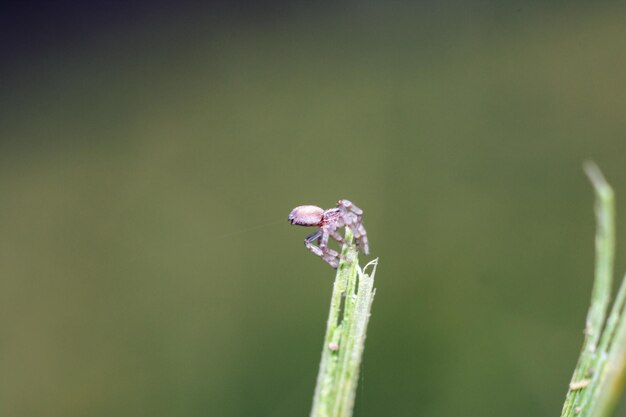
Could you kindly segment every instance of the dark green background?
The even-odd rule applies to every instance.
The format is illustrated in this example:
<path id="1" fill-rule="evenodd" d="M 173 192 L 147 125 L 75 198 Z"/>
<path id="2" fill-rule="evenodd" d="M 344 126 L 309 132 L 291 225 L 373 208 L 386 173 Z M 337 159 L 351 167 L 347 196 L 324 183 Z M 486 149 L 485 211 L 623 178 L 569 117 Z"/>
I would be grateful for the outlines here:
<path id="1" fill-rule="evenodd" d="M 579 351 L 593 275 L 593 194 L 580 166 L 588 158 L 598 162 L 618 194 L 618 237 L 626 236 L 626 148 L 626 8 L 618 2 L 528 4 L 507 2 L 385 3 L 350 2 L 314 7 L 304 5 L 224 11 L 190 7 L 152 14 L 96 29 L 87 36 L 54 42 L 4 63 L 0 123 L 0 415 L 8 417 L 46 416 L 306 416 L 310 407 L 334 271 L 301 246 L 309 230 L 289 226 L 285 218 L 296 204 L 334 205 L 338 198 L 348 198 L 363 208 L 373 257 L 380 257 L 375 300 L 356 405 L 356 416 L 423 416 L 444 417 L 557 416 Z M 618 245 L 617 275 L 626 269 L 625 245 Z"/>

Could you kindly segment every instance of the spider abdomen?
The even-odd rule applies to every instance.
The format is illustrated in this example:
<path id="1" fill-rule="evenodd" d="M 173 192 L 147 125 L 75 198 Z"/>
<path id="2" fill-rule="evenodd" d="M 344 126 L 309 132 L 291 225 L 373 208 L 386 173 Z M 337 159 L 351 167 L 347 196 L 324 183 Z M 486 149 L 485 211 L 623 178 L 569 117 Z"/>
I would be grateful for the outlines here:
<path id="1" fill-rule="evenodd" d="M 305 205 L 294 208 L 288 217 L 288 221 L 293 225 L 310 226 L 321 226 L 324 218 L 324 210 L 319 207 L 311 205 Z"/>

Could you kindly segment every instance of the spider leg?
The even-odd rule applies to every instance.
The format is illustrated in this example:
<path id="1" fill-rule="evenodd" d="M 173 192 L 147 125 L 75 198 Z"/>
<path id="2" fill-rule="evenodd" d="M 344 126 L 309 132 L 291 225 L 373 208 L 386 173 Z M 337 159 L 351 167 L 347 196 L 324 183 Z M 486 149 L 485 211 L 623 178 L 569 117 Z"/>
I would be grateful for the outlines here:
<path id="1" fill-rule="evenodd" d="M 304 243 L 307 249 L 316 255 L 321 257 L 325 261 L 330 264 L 332 268 L 337 268 L 339 263 L 339 254 L 335 251 L 329 248 L 328 247 L 328 231 L 324 229 L 321 229 L 310 235 L 305 238 Z M 318 239 L 318 247 L 312 243 Z"/>
<path id="2" fill-rule="evenodd" d="M 362 249 L 365 255 L 369 255 L 369 245 L 366 231 L 363 225 L 360 223 L 352 227 L 355 238 L 357 241 L 357 246 Z"/>
<path id="3" fill-rule="evenodd" d="M 362 224 L 358 223 L 350 223 L 345 226 L 350 229 L 352 232 L 356 242 L 356 246 L 358 250 L 362 250 L 366 256 L 369 254 L 369 245 L 365 229 Z"/>
<path id="4" fill-rule="evenodd" d="M 331 227 L 322 227 L 320 230 L 322 234 L 320 238 L 320 248 L 325 255 L 321 257 L 334 268 L 337 268 L 339 263 L 339 253 L 332 249 L 328 248 L 328 242 L 330 234 L 335 230 Z"/>
<path id="5" fill-rule="evenodd" d="M 363 210 L 356 206 L 349 200 L 342 199 L 338 201 L 337 206 L 344 212 L 343 219 L 346 226 L 350 228 L 354 235 L 358 248 L 363 250 L 366 255 L 369 254 L 369 245 L 366 231 L 362 223 Z"/>
<path id="6" fill-rule="evenodd" d="M 363 214 L 363 210 L 356 206 L 350 201 L 348 200 L 342 199 L 338 201 L 337 206 L 342 208 L 353 213 L 360 218 Z"/>
<path id="7" fill-rule="evenodd" d="M 341 245 L 344 243 L 344 238 L 338 233 L 336 229 L 332 228 L 334 229 L 329 230 L 330 237 L 331 237 L 335 240 Z"/>
<path id="8" fill-rule="evenodd" d="M 307 249 L 311 251 L 313 253 L 319 256 L 322 256 L 323 254 L 320 248 L 312 243 L 320 238 L 322 234 L 320 230 L 319 230 L 314 233 L 310 235 L 305 238 L 304 243 Z"/>

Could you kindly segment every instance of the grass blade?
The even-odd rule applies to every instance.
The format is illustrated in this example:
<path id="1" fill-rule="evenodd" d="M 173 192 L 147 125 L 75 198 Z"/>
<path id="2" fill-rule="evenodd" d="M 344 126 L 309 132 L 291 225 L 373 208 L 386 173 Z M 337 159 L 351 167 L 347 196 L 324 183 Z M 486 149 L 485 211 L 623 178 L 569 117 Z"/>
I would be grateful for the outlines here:
<path id="1" fill-rule="evenodd" d="M 370 275 L 361 270 L 358 264 L 358 252 L 353 242 L 353 236 L 350 230 L 346 227 L 345 240 L 342 250 L 341 261 L 336 273 L 319 371 L 314 397 L 311 417 L 350 417 L 352 414 L 359 372 L 364 346 L 368 321 L 375 291 L 373 287 L 377 261 L 370 262 L 365 268 L 372 265 L 372 271 Z"/>
<path id="2" fill-rule="evenodd" d="M 590 307 L 588 311 L 585 327 L 585 338 L 580 356 L 571 381 L 562 412 L 562 417 L 585 416 L 598 416 L 591 413 L 590 401 L 602 392 L 597 388 L 603 378 L 607 356 L 606 351 L 614 330 L 619 325 L 615 308 L 620 309 L 623 301 L 615 304 L 605 330 L 605 322 L 611 294 L 615 244 L 614 198 L 612 189 L 606 181 L 598 167 L 592 163 L 586 163 L 584 168 L 594 188 L 596 198 L 595 209 L 597 226 L 595 242 L 596 254 L 595 275 Z M 620 297 L 624 297 L 624 291 L 620 290 Z"/>

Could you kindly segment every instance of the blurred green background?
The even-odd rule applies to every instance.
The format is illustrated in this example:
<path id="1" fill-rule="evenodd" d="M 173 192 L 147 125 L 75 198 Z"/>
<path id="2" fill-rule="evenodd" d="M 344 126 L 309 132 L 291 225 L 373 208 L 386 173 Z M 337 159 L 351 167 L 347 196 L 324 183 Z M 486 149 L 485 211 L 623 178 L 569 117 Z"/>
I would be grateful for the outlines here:
<path id="1" fill-rule="evenodd" d="M 334 272 L 301 245 L 309 230 L 289 226 L 285 218 L 294 206 L 309 203 L 331 208 L 339 198 L 348 198 L 364 209 L 373 257 L 380 257 L 375 299 L 356 406 L 356 416 L 558 416 L 580 348 L 593 271 L 593 194 L 580 166 L 585 159 L 596 160 L 614 187 L 618 198 L 618 237 L 626 236 L 626 29 L 626 6 L 620 2 L 573 3 L 469 2 L 350 2 L 311 5 L 300 3 L 211 8 L 196 4 L 139 12 L 83 32 L 55 38 L 3 62 L 0 104 L 0 416 L 308 416 Z M 626 270 L 626 246 L 618 243 L 617 274 Z"/>

